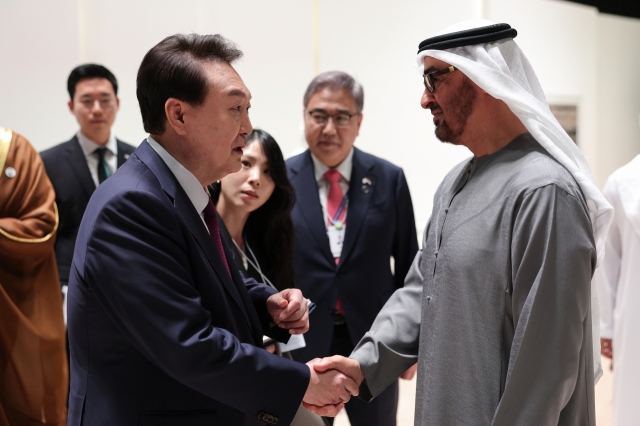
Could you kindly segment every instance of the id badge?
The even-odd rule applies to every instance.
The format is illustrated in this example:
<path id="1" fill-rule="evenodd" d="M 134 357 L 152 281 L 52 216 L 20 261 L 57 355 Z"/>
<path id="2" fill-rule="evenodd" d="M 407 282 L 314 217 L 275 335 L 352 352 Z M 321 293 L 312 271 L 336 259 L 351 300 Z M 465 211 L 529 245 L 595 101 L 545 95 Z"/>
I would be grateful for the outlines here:
<path id="1" fill-rule="evenodd" d="M 332 254 L 334 258 L 340 257 L 343 245 L 345 233 L 345 226 L 342 226 L 339 230 L 334 226 L 328 226 L 328 233 L 330 245 L 330 249 Z"/>

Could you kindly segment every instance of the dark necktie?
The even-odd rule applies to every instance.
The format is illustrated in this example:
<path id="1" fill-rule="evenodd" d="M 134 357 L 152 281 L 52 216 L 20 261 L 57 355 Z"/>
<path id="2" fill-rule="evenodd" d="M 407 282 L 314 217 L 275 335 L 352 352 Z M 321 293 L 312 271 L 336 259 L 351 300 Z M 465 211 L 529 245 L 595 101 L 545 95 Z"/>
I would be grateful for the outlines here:
<path id="1" fill-rule="evenodd" d="M 204 219 L 207 227 L 209 231 L 211 239 L 230 276 L 231 274 L 223 247 L 215 207 L 210 198 L 208 203 L 203 212 Z"/>
<path id="2" fill-rule="evenodd" d="M 107 150 L 107 148 L 102 147 L 95 150 L 98 154 L 98 163 L 97 168 L 99 184 L 100 184 L 110 177 L 112 173 L 108 165 L 105 160 L 105 153 Z"/>

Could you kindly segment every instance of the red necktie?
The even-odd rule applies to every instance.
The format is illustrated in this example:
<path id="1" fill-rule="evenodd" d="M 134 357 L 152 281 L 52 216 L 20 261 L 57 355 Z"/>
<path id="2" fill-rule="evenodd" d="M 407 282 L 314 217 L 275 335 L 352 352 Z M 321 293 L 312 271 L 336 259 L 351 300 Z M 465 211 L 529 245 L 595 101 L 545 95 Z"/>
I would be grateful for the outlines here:
<path id="1" fill-rule="evenodd" d="M 327 179 L 330 185 L 327 200 L 327 212 L 330 218 L 328 225 L 332 227 L 332 222 L 341 203 L 342 203 L 344 196 L 342 189 L 339 184 L 339 180 L 341 176 L 339 172 L 333 168 L 324 173 L 325 178 Z M 344 311 L 341 302 L 340 298 L 338 298 L 336 304 L 336 309 L 340 314 L 344 315 Z M 346 214 L 346 206 L 344 206 L 337 220 L 340 221 L 344 221 Z M 335 264 L 338 265 L 340 258 L 335 256 Z"/>
<path id="2" fill-rule="evenodd" d="M 339 172 L 333 168 L 323 174 L 330 184 L 330 186 L 327 198 L 327 212 L 330 218 L 328 225 L 331 225 L 331 220 L 333 220 L 338 209 L 343 200 L 344 195 L 341 186 L 338 184 L 341 176 Z M 337 220 L 343 222 L 346 215 L 346 208 L 343 208 Z"/>
<path id="3" fill-rule="evenodd" d="M 220 234 L 218 221 L 217 219 L 216 210 L 210 198 L 208 203 L 203 212 L 204 219 L 207 227 L 209 231 L 211 239 L 230 276 L 231 276 L 230 270 L 228 264 L 224 250 Z"/>

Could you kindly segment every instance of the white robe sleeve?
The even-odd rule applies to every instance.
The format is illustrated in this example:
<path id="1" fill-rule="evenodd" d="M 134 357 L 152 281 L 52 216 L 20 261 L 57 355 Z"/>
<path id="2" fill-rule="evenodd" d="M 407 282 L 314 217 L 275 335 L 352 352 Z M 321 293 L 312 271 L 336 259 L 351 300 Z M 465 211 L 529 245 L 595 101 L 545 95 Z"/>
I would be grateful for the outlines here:
<path id="1" fill-rule="evenodd" d="M 624 220 L 624 212 L 619 197 L 615 180 L 609 179 L 603 191 L 604 195 L 614 208 L 614 218 L 607 236 L 604 261 L 599 269 L 598 290 L 600 302 L 600 330 L 602 338 L 612 339 L 614 332 L 614 312 L 620 272 L 622 254 L 620 233 L 621 225 Z"/>

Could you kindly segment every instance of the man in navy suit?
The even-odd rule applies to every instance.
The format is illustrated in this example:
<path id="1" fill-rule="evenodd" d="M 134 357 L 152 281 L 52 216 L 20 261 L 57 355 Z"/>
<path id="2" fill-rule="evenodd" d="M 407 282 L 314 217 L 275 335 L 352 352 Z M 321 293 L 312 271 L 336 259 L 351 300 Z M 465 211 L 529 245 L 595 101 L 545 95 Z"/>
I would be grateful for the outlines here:
<path id="1" fill-rule="evenodd" d="M 95 64 L 84 64 L 75 68 L 68 77 L 67 86 L 70 98 L 68 108 L 75 117 L 80 127 L 79 132 L 68 141 L 42 152 L 41 157 L 56 194 L 56 203 L 59 214 L 59 225 L 55 247 L 55 251 L 61 286 L 66 291 L 78 229 L 89 200 L 98 185 L 119 168 L 134 151 L 135 147 L 117 139 L 111 129 L 119 109 L 118 84 L 114 74 L 103 66 Z"/>
<path id="2" fill-rule="evenodd" d="M 320 74 L 309 85 L 304 96 L 305 134 L 309 150 L 287 161 L 288 174 L 296 193 L 297 201 L 292 213 L 296 234 L 294 261 L 297 286 L 318 305 L 311 315 L 313 326 L 305 336 L 307 347 L 292 352 L 295 359 L 303 362 L 332 355 L 348 356 L 356 344 L 370 328 L 378 312 L 396 289 L 401 287 L 418 248 L 412 201 L 403 171 L 395 165 L 353 147 L 362 122 L 363 87 L 346 73 L 333 71 Z M 399 387 L 396 381 L 368 405 L 355 397 L 345 406 L 352 426 L 395 426 Z M 404 375 L 409 379 L 416 371 L 412 369 Z"/>
<path id="3" fill-rule="evenodd" d="M 243 54 L 224 37 L 192 35 L 169 36 L 145 54 L 137 76 L 137 93 L 145 129 L 150 134 L 124 166 L 96 190 L 85 212 L 76 243 L 69 287 L 69 334 L 71 350 L 71 382 L 68 425 L 241 425 L 290 424 L 302 400 L 311 405 L 331 404 L 335 414 L 357 389 L 355 383 L 340 373 L 317 374 L 311 366 L 273 355 L 261 348 L 263 333 L 286 342 L 288 335 L 304 333 L 309 328 L 307 302 L 298 289 L 280 292 L 251 280 L 245 280 L 233 266 L 232 253 L 222 242 L 213 204 L 204 188 L 227 174 L 238 171 L 246 136 L 253 130 L 248 115 L 251 94 L 231 64 Z"/>

